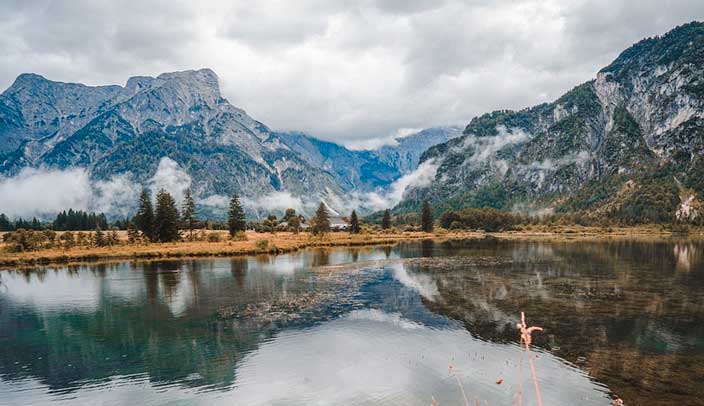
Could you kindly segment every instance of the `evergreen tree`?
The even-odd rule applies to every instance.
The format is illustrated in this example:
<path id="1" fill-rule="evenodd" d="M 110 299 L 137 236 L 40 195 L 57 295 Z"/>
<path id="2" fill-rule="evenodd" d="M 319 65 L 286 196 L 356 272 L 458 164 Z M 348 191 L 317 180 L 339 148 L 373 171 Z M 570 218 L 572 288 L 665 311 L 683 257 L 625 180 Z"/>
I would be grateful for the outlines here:
<path id="1" fill-rule="evenodd" d="M 31 225 L 31 229 L 34 230 L 38 230 L 42 229 L 42 226 L 39 220 L 35 217 L 33 217 Z"/>
<path id="2" fill-rule="evenodd" d="M 154 215 L 153 208 L 149 192 L 145 189 L 143 189 L 139 199 L 139 206 L 138 211 L 133 220 L 136 227 L 146 238 L 153 241 L 156 240 L 154 233 L 155 228 L 154 225 Z"/>
<path id="3" fill-rule="evenodd" d="M 12 231 L 12 225 L 10 221 L 6 215 L 2 213 L 0 213 L 0 231 Z"/>
<path id="4" fill-rule="evenodd" d="M 99 226 L 104 229 L 108 229 L 108 224 L 107 219 L 104 213 L 102 213 L 95 215 L 95 213 L 92 214 L 95 216 L 95 224 Z"/>
<path id="5" fill-rule="evenodd" d="M 128 222 L 127 228 L 128 244 L 133 245 L 131 244 L 135 244 L 139 242 L 139 233 L 137 229 L 133 223 L 132 222 Z"/>
<path id="6" fill-rule="evenodd" d="M 316 211 L 315 216 L 311 220 L 311 232 L 315 235 L 330 232 L 330 226 L 329 215 L 325 205 L 322 201 L 319 207 Z"/>
<path id="7" fill-rule="evenodd" d="M 350 225 L 349 229 L 350 233 L 354 234 L 358 234 L 360 231 L 360 226 L 358 217 L 355 210 L 353 210 L 350 216 Z"/>
<path id="8" fill-rule="evenodd" d="M 154 213 L 154 235 L 156 240 L 162 242 L 172 242 L 180 239 L 179 226 L 179 215 L 174 198 L 162 188 L 157 195 L 157 202 L 156 209 Z"/>
<path id="9" fill-rule="evenodd" d="M 382 229 L 386 230 L 390 228 L 391 226 L 391 217 L 389 209 L 385 209 L 382 219 L 381 224 Z"/>
<path id="10" fill-rule="evenodd" d="M 99 225 L 97 228 L 96 226 L 95 232 L 93 238 L 93 242 L 94 246 L 98 247 L 102 247 L 107 245 L 107 241 L 105 235 L 105 234 L 100 227 Z"/>
<path id="11" fill-rule="evenodd" d="M 239 201 L 237 194 L 233 194 L 230 203 L 228 214 L 228 227 L 229 233 L 231 238 L 234 238 L 235 234 L 246 230 L 246 224 L 244 211 Z"/>
<path id="12" fill-rule="evenodd" d="M 194 224 L 196 220 L 196 211 L 195 202 L 192 196 L 191 190 L 189 187 L 185 192 L 184 202 L 182 208 L 182 217 L 186 227 L 189 232 L 189 240 L 193 240 L 193 232 Z"/>
<path id="13" fill-rule="evenodd" d="M 421 221 L 421 225 L 422 231 L 427 232 L 433 232 L 433 215 L 431 207 L 427 200 L 423 201 L 422 208 Z"/>

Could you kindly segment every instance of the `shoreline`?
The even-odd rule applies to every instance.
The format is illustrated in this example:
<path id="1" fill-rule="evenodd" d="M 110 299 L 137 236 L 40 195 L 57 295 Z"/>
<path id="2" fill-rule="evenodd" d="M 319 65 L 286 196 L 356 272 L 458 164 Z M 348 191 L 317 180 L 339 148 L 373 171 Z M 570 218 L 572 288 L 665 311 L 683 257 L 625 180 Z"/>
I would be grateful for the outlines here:
<path id="1" fill-rule="evenodd" d="M 236 241 L 226 240 L 219 242 L 190 241 L 128 245 L 122 244 L 110 247 L 75 248 L 67 250 L 59 248 L 25 252 L 8 252 L 0 244 L 0 271 L 19 268 L 23 269 L 46 266 L 60 266 L 124 261 L 129 260 L 157 260 L 214 257 L 231 257 L 267 254 L 272 255 L 289 253 L 310 248 L 343 247 L 357 247 L 387 245 L 393 245 L 403 242 L 425 240 L 443 241 L 493 238 L 506 241 L 571 242 L 621 240 L 663 240 L 673 238 L 704 239 L 704 230 L 698 229 L 688 234 L 680 234 L 665 230 L 657 226 L 625 227 L 606 230 L 596 227 L 584 227 L 567 226 L 563 227 L 538 227 L 526 230 L 499 232 L 467 231 L 451 231 L 431 233 L 417 232 L 399 232 L 351 235 L 343 232 L 331 233 L 321 237 L 313 237 L 306 233 L 294 234 L 286 231 L 274 234 L 247 231 L 247 241 Z M 264 248 L 261 243 L 262 239 L 268 241 Z"/>

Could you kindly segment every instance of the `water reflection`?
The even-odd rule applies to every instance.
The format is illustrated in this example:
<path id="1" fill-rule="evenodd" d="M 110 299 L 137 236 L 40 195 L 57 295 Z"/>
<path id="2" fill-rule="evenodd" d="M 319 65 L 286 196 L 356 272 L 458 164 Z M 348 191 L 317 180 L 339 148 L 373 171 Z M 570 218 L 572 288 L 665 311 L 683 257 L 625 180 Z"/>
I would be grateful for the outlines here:
<path id="1" fill-rule="evenodd" d="M 425 242 L 386 247 L 307 251 L 288 255 L 101 265 L 0 273 L 0 397 L 4 404 L 48 403 L 121 404 L 131 401 L 141 404 L 297 404 L 315 402 L 326 404 L 428 404 L 431 395 L 443 404 L 459 404 L 461 397 L 447 367 L 452 363 L 461 373 L 465 387 L 474 397 L 492 404 L 508 404 L 517 388 L 516 318 L 524 310 L 532 323 L 547 328 L 544 334 L 535 335 L 535 343 L 545 351 L 538 363 L 546 404 L 609 404 L 606 386 L 631 404 L 701 404 L 704 394 L 704 308 L 704 270 L 699 243 L 688 241 L 649 243 L 627 242 L 564 244 L 478 241 Z"/>

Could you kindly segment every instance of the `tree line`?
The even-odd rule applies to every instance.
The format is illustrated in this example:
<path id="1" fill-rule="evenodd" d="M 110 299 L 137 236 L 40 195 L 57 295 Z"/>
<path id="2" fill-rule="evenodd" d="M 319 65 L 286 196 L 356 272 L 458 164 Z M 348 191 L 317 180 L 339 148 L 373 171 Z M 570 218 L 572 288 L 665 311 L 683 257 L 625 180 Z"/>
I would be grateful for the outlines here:
<path id="1" fill-rule="evenodd" d="M 13 231 L 21 229 L 38 231 L 39 230 L 49 229 L 57 231 L 86 231 L 93 230 L 97 227 L 104 229 L 108 229 L 108 221 L 106 215 L 103 213 L 85 212 L 87 211 L 69 209 L 69 210 L 58 213 L 55 219 L 48 223 L 43 223 L 35 217 L 30 220 L 25 220 L 21 217 L 11 221 L 5 214 L 0 213 L 0 231 Z"/>
<path id="2" fill-rule="evenodd" d="M 3 236 L 11 250 L 24 251 L 50 248 L 99 247 L 116 245 L 120 243 L 117 229 L 127 229 L 127 240 L 129 244 L 153 242 L 171 242 L 183 240 L 205 239 L 202 233 L 197 236 L 193 233 L 202 223 L 198 218 L 197 208 L 191 190 L 187 188 L 180 210 L 173 196 L 163 189 L 158 192 L 153 202 L 149 189 L 144 188 L 140 194 L 137 212 L 131 219 L 120 220 L 110 225 L 105 214 L 70 209 L 58 213 L 54 221 L 44 225 L 35 217 L 31 222 L 20 219 L 11 222 L 4 214 L 0 214 L 0 231 L 11 231 Z M 261 223 L 246 222 L 244 209 L 237 194 L 233 194 L 230 199 L 226 222 L 219 224 L 228 230 L 231 239 L 246 239 L 244 232 L 249 228 L 257 231 L 274 232 L 282 229 L 296 233 L 306 228 L 314 235 L 321 235 L 333 231 L 330 214 L 325 203 L 321 202 L 314 215 L 308 220 L 293 209 L 288 208 L 280 222 L 275 215 L 270 215 Z M 343 217 L 346 223 L 344 228 L 351 234 L 361 233 L 361 220 L 354 209 L 348 217 Z M 433 217 L 432 210 L 428 202 L 424 202 L 422 208 L 422 230 L 430 233 L 433 229 Z M 391 212 L 386 210 L 381 221 L 381 228 L 387 230 L 391 228 Z M 82 233 L 91 229 L 93 233 Z M 64 231 L 60 235 L 55 231 Z"/>

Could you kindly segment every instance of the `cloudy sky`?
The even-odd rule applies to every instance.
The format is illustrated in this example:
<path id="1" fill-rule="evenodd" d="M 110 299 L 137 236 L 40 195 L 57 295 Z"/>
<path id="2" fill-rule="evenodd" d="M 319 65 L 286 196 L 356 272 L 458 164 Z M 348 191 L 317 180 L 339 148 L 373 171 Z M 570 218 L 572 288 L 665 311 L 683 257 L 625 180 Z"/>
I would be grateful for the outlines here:
<path id="1" fill-rule="evenodd" d="M 158 74 L 167 71 L 209 67 L 219 75 L 224 97 L 273 128 L 299 130 L 355 147 L 371 146 L 410 128 L 466 123 L 474 116 L 497 108 L 519 108 L 550 100 L 579 83 L 590 79 L 622 50 L 643 37 L 661 34 L 680 23 L 704 19 L 703 0 L 573 0 L 463 0 L 371 0 L 349 1 L 310 0 L 204 1 L 166 0 L 109 1 L 91 0 L 0 0 L 0 88 L 7 88 L 21 72 L 34 72 L 58 81 L 74 81 L 90 84 L 124 84 L 129 76 Z"/>

